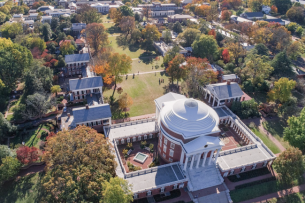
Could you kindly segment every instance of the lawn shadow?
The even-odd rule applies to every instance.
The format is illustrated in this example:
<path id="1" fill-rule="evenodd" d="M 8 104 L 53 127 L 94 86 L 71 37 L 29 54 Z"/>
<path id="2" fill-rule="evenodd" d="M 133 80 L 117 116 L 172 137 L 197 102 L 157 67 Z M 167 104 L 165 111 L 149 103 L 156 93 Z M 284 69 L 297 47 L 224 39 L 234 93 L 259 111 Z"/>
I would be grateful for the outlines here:
<path id="1" fill-rule="evenodd" d="M 107 29 L 107 32 L 110 34 L 118 33 L 122 33 L 121 29 L 117 26 L 114 25 L 110 27 Z"/>
<path id="2" fill-rule="evenodd" d="M 134 43 L 136 44 L 130 44 L 129 47 L 129 51 L 132 52 L 137 52 L 140 48 L 140 44 L 138 43 Z"/>

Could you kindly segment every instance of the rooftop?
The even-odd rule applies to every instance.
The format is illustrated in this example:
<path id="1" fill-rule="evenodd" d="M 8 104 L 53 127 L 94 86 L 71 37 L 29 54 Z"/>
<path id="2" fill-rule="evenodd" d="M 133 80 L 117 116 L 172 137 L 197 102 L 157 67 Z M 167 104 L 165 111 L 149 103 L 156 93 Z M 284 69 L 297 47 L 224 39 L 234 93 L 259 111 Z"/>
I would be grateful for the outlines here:
<path id="1" fill-rule="evenodd" d="M 87 110 L 87 107 L 74 108 L 73 111 L 74 120 L 73 121 L 74 125 L 78 123 L 80 123 L 90 121 L 99 120 L 107 118 L 111 118 L 112 115 L 111 112 L 109 104 L 99 104 L 101 105 L 90 106 Z"/>
<path id="2" fill-rule="evenodd" d="M 184 95 L 179 94 L 171 92 L 168 93 L 154 100 L 157 107 L 160 109 L 162 108 L 162 103 L 165 102 L 175 101 L 176 100 L 186 98 Z"/>
<path id="3" fill-rule="evenodd" d="M 71 91 L 88 89 L 92 88 L 96 88 L 104 86 L 103 85 L 103 81 L 101 76 L 94 76 L 96 77 L 91 77 L 76 79 L 70 79 L 69 82 L 69 86 Z"/>
<path id="4" fill-rule="evenodd" d="M 65 61 L 66 63 L 81 62 L 86 61 L 84 62 L 89 62 L 90 57 L 89 54 L 90 53 L 86 53 L 84 54 L 78 54 L 66 55 L 65 57 Z"/>
<path id="5" fill-rule="evenodd" d="M 240 87 L 236 82 L 232 82 L 229 84 L 226 82 L 223 83 L 219 83 L 207 85 L 206 88 L 214 95 L 219 99 L 226 99 L 236 97 L 240 97 L 244 95 L 244 94 Z"/>
<path id="6" fill-rule="evenodd" d="M 246 13 L 242 13 L 248 16 L 246 17 L 256 18 L 254 17 L 258 18 L 261 18 L 265 15 L 261 12 L 244 12 Z"/>

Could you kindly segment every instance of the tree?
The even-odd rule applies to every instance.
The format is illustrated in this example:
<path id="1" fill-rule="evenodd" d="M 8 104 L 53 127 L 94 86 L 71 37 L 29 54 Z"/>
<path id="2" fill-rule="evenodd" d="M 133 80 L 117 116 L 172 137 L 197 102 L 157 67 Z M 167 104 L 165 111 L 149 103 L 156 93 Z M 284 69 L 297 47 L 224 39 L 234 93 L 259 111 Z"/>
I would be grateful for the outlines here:
<path id="1" fill-rule="evenodd" d="M 53 106 L 54 104 L 54 100 L 50 100 L 48 96 L 39 93 L 35 93 L 32 95 L 27 96 L 26 103 L 26 112 L 24 112 L 24 117 L 32 118 L 34 117 L 38 117 L 41 119 L 43 115 L 47 113 Z"/>
<path id="2" fill-rule="evenodd" d="M 179 33 L 183 32 L 182 27 L 179 21 L 176 21 L 173 26 L 173 31 L 179 34 Z"/>
<path id="3" fill-rule="evenodd" d="M 0 182 L 2 182 L 10 179 L 16 176 L 18 173 L 20 169 L 21 165 L 19 161 L 15 158 L 8 156 L 4 158 L 2 158 L 2 164 L 0 166 Z"/>
<path id="4" fill-rule="evenodd" d="M 32 9 L 37 9 L 42 6 L 46 6 L 47 5 L 46 2 L 42 1 L 37 1 L 39 2 L 34 2 L 32 6 Z"/>
<path id="5" fill-rule="evenodd" d="M 142 20 L 141 16 L 137 13 L 135 13 L 134 18 L 135 16 L 135 21 L 139 22 L 143 21 Z"/>
<path id="6" fill-rule="evenodd" d="M 65 41 L 60 45 L 60 49 L 61 53 L 63 56 L 73 54 L 76 49 L 76 47 L 69 41 Z"/>
<path id="7" fill-rule="evenodd" d="M 215 29 L 211 29 L 208 33 L 208 35 L 215 37 L 213 38 L 216 39 L 216 33 Z"/>
<path id="8" fill-rule="evenodd" d="M 128 33 L 126 35 L 126 38 L 135 28 L 135 18 L 131 16 L 123 16 L 119 26 L 124 33 Z"/>
<path id="9" fill-rule="evenodd" d="M 294 6 L 290 8 L 286 13 L 286 15 L 289 19 L 289 20 L 297 22 L 302 23 L 304 19 L 304 8 L 300 7 L 296 7 Z"/>
<path id="10" fill-rule="evenodd" d="M 9 156 L 12 157 L 14 157 L 16 155 L 14 151 L 10 149 L 7 145 L 0 145 L 0 166 L 2 163 L 2 159 Z"/>
<path id="11" fill-rule="evenodd" d="M 15 37 L 23 32 L 23 28 L 21 23 L 13 22 L 14 23 L 10 23 L 6 22 L 8 23 L 3 24 L 0 29 L 1 33 L 2 33 L 2 37 L 14 39 Z"/>
<path id="12" fill-rule="evenodd" d="M 268 97 L 270 101 L 279 101 L 280 103 L 284 103 L 288 101 L 291 96 L 291 91 L 295 88 L 296 84 L 296 81 L 292 80 L 289 80 L 288 78 L 283 77 L 282 79 L 281 77 L 278 81 L 274 82 L 274 85 L 272 89 L 269 93 L 268 91 Z"/>
<path id="13" fill-rule="evenodd" d="M 78 11 L 78 12 L 81 16 L 82 22 L 86 23 L 87 24 L 96 23 L 100 23 L 101 21 L 101 15 L 98 11 L 98 10 L 94 8 L 89 5 L 83 4 L 79 10 Z"/>
<path id="14" fill-rule="evenodd" d="M 30 63 L 31 64 L 33 59 L 31 53 L 27 48 L 15 43 L 8 39 L 0 38 L 0 79 L 2 80 L 6 87 L 10 88 L 14 88 L 15 86 L 16 79 L 22 77 L 24 70 L 30 67 Z"/>
<path id="15" fill-rule="evenodd" d="M 236 65 L 238 64 L 238 60 L 240 57 L 244 57 L 246 54 L 246 52 L 240 44 L 241 43 L 235 42 L 237 43 L 229 43 L 226 48 L 227 48 L 230 54 L 230 56 L 231 56 L 235 59 L 235 63 Z"/>
<path id="16" fill-rule="evenodd" d="M 249 7 L 251 8 L 252 12 L 257 12 L 261 11 L 262 3 L 262 1 L 260 0 L 250 0 L 248 4 Z"/>
<path id="17" fill-rule="evenodd" d="M 287 49 L 287 55 L 291 58 L 289 59 L 296 60 L 303 52 L 302 44 L 298 41 L 294 41 Z"/>
<path id="18" fill-rule="evenodd" d="M 294 33 L 296 29 L 298 26 L 298 24 L 293 22 L 292 22 L 290 23 L 285 27 L 289 30 L 287 31 L 291 31 L 289 32 Z"/>
<path id="19" fill-rule="evenodd" d="M 125 112 L 125 116 L 126 114 L 126 112 L 129 111 L 130 106 L 133 104 L 133 101 L 131 97 L 126 93 L 123 93 L 125 94 L 120 95 L 118 101 L 119 106 L 121 110 Z"/>
<path id="20" fill-rule="evenodd" d="M 166 66 L 168 66 L 168 63 L 178 54 L 180 49 L 179 46 L 175 45 L 173 48 L 166 52 L 166 53 L 163 60 L 163 64 Z"/>
<path id="21" fill-rule="evenodd" d="M 210 9 L 211 11 L 211 6 L 206 5 L 202 5 L 200 6 L 196 6 L 194 13 L 199 16 L 207 17 L 209 13 Z"/>
<path id="22" fill-rule="evenodd" d="M 52 18 L 51 23 L 51 29 L 54 30 L 59 26 L 59 19 L 57 18 Z"/>
<path id="23" fill-rule="evenodd" d="M 93 23 L 86 26 L 86 37 L 87 41 L 92 48 L 94 49 L 95 53 L 96 53 L 102 48 L 109 43 L 108 40 L 108 34 L 106 33 L 106 29 L 103 24 Z"/>
<path id="24" fill-rule="evenodd" d="M 48 139 L 43 156 L 43 159 L 46 163 L 46 173 L 42 181 L 43 188 L 46 192 L 45 201 L 50 202 L 98 202 L 103 200 L 103 190 L 104 188 L 103 183 L 110 180 L 110 177 L 115 176 L 116 163 L 114 159 L 113 148 L 108 139 L 105 139 L 103 135 L 96 132 L 95 130 L 85 126 L 79 126 L 74 129 L 67 131 L 60 131 L 54 136 Z"/>
<path id="25" fill-rule="evenodd" d="M 131 185 L 129 185 L 127 180 L 122 179 L 118 177 L 113 177 L 115 178 L 110 178 L 110 181 L 103 184 L 103 192 L 104 198 L 103 202 L 108 203 L 128 203 L 133 201 L 133 194 L 130 188 L 131 188 Z"/>
<path id="26" fill-rule="evenodd" d="M 184 67 L 180 65 L 186 60 L 182 54 L 179 54 L 173 58 L 169 63 L 167 69 L 166 67 L 166 72 L 168 73 L 171 78 L 172 85 L 175 79 L 176 81 L 177 79 L 177 86 L 179 81 L 179 80 L 183 79 L 186 75 L 186 72 Z"/>
<path id="27" fill-rule="evenodd" d="M 28 164 L 32 163 L 38 160 L 39 158 L 38 151 L 39 150 L 35 147 L 22 146 L 18 148 L 16 152 L 17 154 L 17 158 L 21 163 L 25 165 Z"/>
<path id="28" fill-rule="evenodd" d="M 272 5 L 274 5 L 278 8 L 278 12 L 282 14 L 285 14 L 289 8 L 290 8 L 292 4 L 290 0 L 272 0 Z"/>
<path id="29" fill-rule="evenodd" d="M 133 13 L 132 9 L 125 5 L 124 5 L 119 8 L 122 14 L 122 16 L 134 16 Z"/>
<path id="30" fill-rule="evenodd" d="M 222 53 L 222 56 L 225 63 L 228 63 L 230 60 L 230 55 L 228 50 L 226 49 L 224 49 Z"/>
<path id="31" fill-rule="evenodd" d="M 1 24 L 5 22 L 6 20 L 6 16 L 7 18 L 6 14 L 0 11 L 0 22 Z"/>
<path id="32" fill-rule="evenodd" d="M 282 72 L 290 72 L 291 70 L 291 61 L 287 55 L 285 51 L 278 53 L 270 63 L 273 68 L 275 73 Z"/>
<path id="33" fill-rule="evenodd" d="M 257 54 L 262 55 L 269 56 L 269 50 L 264 44 L 260 43 L 261 44 L 256 44 L 254 48 L 257 52 Z"/>
<path id="34" fill-rule="evenodd" d="M 182 40 L 184 46 L 186 47 L 190 47 L 196 38 L 201 33 L 200 30 L 192 28 L 188 28 L 183 31 L 183 32 L 178 35 L 178 38 Z"/>
<path id="35" fill-rule="evenodd" d="M 295 32 L 297 35 L 297 36 L 302 37 L 302 36 L 304 32 L 304 28 L 303 30 L 302 26 L 298 26 Z"/>
<path id="36" fill-rule="evenodd" d="M 231 12 L 227 10 L 223 10 L 221 13 L 221 20 L 225 21 L 229 21 L 232 14 Z"/>
<path id="37" fill-rule="evenodd" d="M 8 121 L 5 119 L 2 113 L 0 113 L 0 139 L 4 140 L 3 139 L 3 138 L 8 137 L 9 137 L 15 134 L 17 130 L 17 127 L 13 125 Z"/>
<path id="38" fill-rule="evenodd" d="M 58 92 L 61 92 L 62 90 L 59 85 L 55 85 L 51 87 L 51 92 L 56 94 L 57 97 Z"/>
<path id="39" fill-rule="evenodd" d="M 144 41 L 142 45 L 143 45 L 146 51 L 147 51 L 152 47 L 153 41 L 156 41 L 160 39 L 161 35 L 161 34 L 156 26 L 152 24 L 147 24 L 145 28 L 142 30 L 142 34 Z"/>
<path id="40" fill-rule="evenodd" d="M 46 43 L 48 41 L 51 39 L 52 35 L 52 31 L 50 25 L 48 23 L 44 23 L 46 24 L 43 24 L 42 29 L 42 34 Z"/>
<path id="41" fill-rule="evenodd" d="M 213 61 L 214 56 L 218 50 L 218 46 L 217 41 L 213 38 L 215 37 L 211 36 L 204 35 L 203 34 L 195 40 L 192 45 L 193 53 L 196 56 L 202 58 L 206 58 L 210 61 Z"/>
<path id="42" fill-rule="evenodd" d="M 163 34 L 162 32 L 163 37 L 162 35 L 163 39 L 164 37 L 164 42 L 167 43 L 173 42 L 172 41 L 172 35 L 170 30 L 165 30 Z"/>
<path id="43" fill-rule="evenodd" d="M 274 5 L 271 6 L 271 11 L 276 14 L 278 13 L 278 10 L 276 6 Z"/>
<path id="44" fill-rule="evenodd" d="M 286 184 L 292 184 L 292 181 L 301 177 L 304 171 L 304 163 L 302 153 L 298 148 L 290 147 L 280 154 L 278 158 L 274 161 L 273 165 L 279 176 L 281 181 Z"/>
<path id="45" fill-rule="evenodd" d="M 273 68 L 268 62 L 268 57 L 255 54 L 249 54 L 246 59 L 245 66 L 241 71 L 242 74 L 251 81 L 253 85 L 257 85 L 259 86 L 263 84 L 265 80 L 265 79 L 269 78 L 269 77 L 273 70 Z"/>

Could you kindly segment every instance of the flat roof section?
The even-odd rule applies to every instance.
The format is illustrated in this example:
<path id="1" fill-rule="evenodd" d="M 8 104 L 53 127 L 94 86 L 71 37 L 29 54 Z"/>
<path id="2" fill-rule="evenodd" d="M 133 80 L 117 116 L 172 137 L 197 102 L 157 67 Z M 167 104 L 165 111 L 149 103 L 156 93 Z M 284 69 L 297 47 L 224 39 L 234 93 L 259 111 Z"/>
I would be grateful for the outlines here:
<path id="1" fill-rule="evenodd" d="M 184 178 L 183 174 L 182 174 L 180 169 L 177 167 L 180 167 L 176 164 L 177 165 L 171 165 L 160 168 L 157 168 L 157 170 L 150 173 L 146 173 L 142 175 L 134 176 L 126 179 L 129 183 L 133 185 L 132 187 L 132 191 L 135 192 L 143 190 L 146 188 L 153 188 L 159 185 L 161 185 L 181 180 L 185 179 Z"/>

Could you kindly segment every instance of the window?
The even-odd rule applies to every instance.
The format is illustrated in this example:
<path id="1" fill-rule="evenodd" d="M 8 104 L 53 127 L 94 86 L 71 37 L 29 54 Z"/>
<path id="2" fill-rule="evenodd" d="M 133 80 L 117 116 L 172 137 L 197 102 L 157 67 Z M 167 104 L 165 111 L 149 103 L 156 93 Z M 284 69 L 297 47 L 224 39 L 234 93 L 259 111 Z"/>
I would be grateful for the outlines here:
<path id="1" fill-rule="evenodd" d="M 148 191 L 147 194 L 147 196 L 150 196 L 152 192 L 150 191 Z"/>
<path id="2" fill-rule="evenodd" d="M 94 120 L 93 125 L 94 126 L 96 126 L 96 122 Z"/>
<path id="3" fill-rule="evenodd" d="M 148 139 L 147 138 L 147 135 L 144 135 L 144 140 Z"/>
<path id="4" fill-rule="evenodd" d="M 173 162 L 173 159 L 171 158 L 168 159 L 170 160 L 168 161 Z"/>
<path id="5" fill-rule="evenodd" d="M 167 140 L 168 139 L 164 138 L 164 144 L 167 145 Z"/>
<path id="6" fill-rule="evenodd" d="M 163 157 L 166 158 L 166 154 L 164 153 L 163 152 Z"/>
<path id="7" fill-rule="evenodd" d="M 138 198 L 138 194 L 135 193 L 133 197 L 135 198 L 133 199 L 137 199 Z"/>
<path id="8" fill-rule="evenodd" d="M 170 151 L 169 156 L 173 157 L 174 153 L 174 152 L 171 148 Z"/>
<path id="9" fill-rule="evenodd" d="M 234 170 L 233 169 L 230 171 L 230 175 L 233 175 L 234 174 Z"/>
<path id="10" fill-rule="evenodd" d="M 173 143 L 171 143 L 170 146 L 171 149 L 174 149 L 175 148 L 175 144 Z"/>
<path id="11" fill-rule="evenodd" d="M 92 126 L 92 125 L 91 121 L 89 124 L 88 122 L 88 126 Z"/>
<path id="12" fill-rule="evenodd" d="M 253 171 L 256 167 L 256 164 L 254 164 L 252 168 Z"/>
<path id="13" fill-rule="evenodd" d="M 138 138 L 139 142 L 141 140 L 141 136 L 139 136 Z"/>
<path id="14" fill-rule="evenodd" d="M 122 139 L 121 142 L 121 144 L 124 144 L 124 139 Z"/>
<path id="15" fill-rule="evenodd" d="M 149 134 L 149 139 L 152 139 L 152 134 Z"/>
<path id="16" fill-rule="evenodd" d="M 101 121 L 98 121 L 98 125 L 101 125 Z"/>
<path id="17" fill-rule="evenodd" d="M 166 152 L 167 148 L 167 146 L 165 145 L 163 145 L 163 151 Z"/>
<path id="18" fill-rule="evenodd" d="M 160 191 L 162 194 L 165 190 L 165 188 L 163 186 Z"/>
<path id="19" fill-rule="evenodd" d="M 133 137 L 133 142 L 137 141 L 136 140 L 136 137 Z"/>
<path id="20" fill-rule="evenodd" d="M 245 171 L 245 167 L 244 165 L 240 172 L 244 172 Z"/>
<path id="21" fill-rule="evenodd" d="M 127 138 L 127 142 L 129 143 L 130 142 L 130 138 Z"/>
<path id="22" fill-rule="evenodd" d="M 177 189 L 178 185 L 176 183 L 173 187 L 173 189 Z"/>

